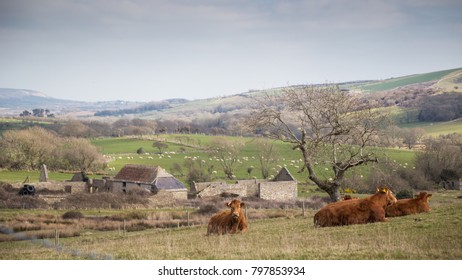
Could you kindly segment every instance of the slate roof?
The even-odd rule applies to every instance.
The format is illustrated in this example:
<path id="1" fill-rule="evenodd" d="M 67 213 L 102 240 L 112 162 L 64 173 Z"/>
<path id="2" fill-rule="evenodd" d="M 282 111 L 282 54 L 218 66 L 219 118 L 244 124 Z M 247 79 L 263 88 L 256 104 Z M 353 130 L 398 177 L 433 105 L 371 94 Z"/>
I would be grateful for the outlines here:
<path id="1" fill-rule="evenodd" d="M 173 177 L 159 177 L 154 181 L 154 185 L 160 190 L 167 190 L 182 189 L 186 189 L 186 188 L 180 181 Z"/>
<path id="2" fill-rule="evenodd" d="M 139 165 L 127 164 L 120 170 L 114 178 L 115 180 L 122 181 L 138 182 L 142 183 L 151 184 L 157 177 L 159 166 L 151 166 Z"/>
<path id="3" fill-rule="evenodd" d="M 114 178 L 115 181 L 122 181 L 140 183 L 154 185 L 157 189 L 162 190 L 187 189 L 179 180 L 177 180 L 174 176 L 170 174 L 164 169 L 159 166 L 151 166 L 141 165 L 127 164 L 120 170 Z"/>

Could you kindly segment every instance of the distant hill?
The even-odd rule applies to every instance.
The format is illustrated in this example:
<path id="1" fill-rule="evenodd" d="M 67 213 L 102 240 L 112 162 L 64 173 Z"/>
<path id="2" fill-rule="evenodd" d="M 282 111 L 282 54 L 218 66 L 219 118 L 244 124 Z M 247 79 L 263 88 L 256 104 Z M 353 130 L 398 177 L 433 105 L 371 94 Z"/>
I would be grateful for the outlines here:
<path id="1" fill-rule="evenodd" d="M 27 106 L 32 106 L 40 104 L 49 104 L 53 106 L 57 104 L 61 104 L 66 101 L 63 100 L 52 98 L 43 93 L 34 90 L 18 89 L 0 88 L 0 107 L 7 108 L 21 108 Z"/>
<path id="2" fill-rule="evenodd" d="M 32 90 L 0 88 L 0 116 L 6 112 L 11 115 L 22 111 L 37 108 L 49 109 L 58 116 L 62 115 L 83 116 L 94 117 L 123 116 L 136 117 L 148 119 L 181 120 L 206 119 L 237 115 L 246 114 L 254 102 L 254 98 L 266 94 L 279 94 L 286 88 L 282 87 L 264 90 L 254 90 L 233 95 L 198 100 L 176 99 L 171 99 L 155 102 L 134 102 L 124 101 L 86 102 L 72 101 L 52 98 L 43 93 Z M 458 68 L 421 74 L 417 74 L 377 81 L 356 81 L 346 82 L 339 85 L 342 89 L 349 90 L 359 94 L 363 94 L 369 98 L 376 99 L 379 106 L 408 106 L 422 96 L 445 92 L 462 92 L 462 68 Z"/>
<path id="3" fill-rule="evenodd" d="M 16 115 L 25 110 L 31 110 L 37 108 L 49 109 L 54 114 L 63 115 L 74 112 L 89 111 L 92 116 L 95 111 L 106 109 L 108 110 L 129 108 L 138 106 L 142 103 L 137 102 L 119 101 L 95 102 L 87 102 L 59 99 L 51 97 L 41 92 L 33 90 L 22 89 L 0 88 L 0 115 Z"/>
<path id="4" fill-rule="evenodd" d="M 375 92 L 391 90 L 395 88 L 416 84 L 442 80 L 447 76 L 452 74 L 456 72 L 461 74 L 462 68 L 455 68 L 457 69 L 452 69 L 433 72 L 421 74 L 417 74 L 400 77 L 383 80 L 375 82 L 371 82 L 363 84 L 355 88 L 365 92 Z"/>

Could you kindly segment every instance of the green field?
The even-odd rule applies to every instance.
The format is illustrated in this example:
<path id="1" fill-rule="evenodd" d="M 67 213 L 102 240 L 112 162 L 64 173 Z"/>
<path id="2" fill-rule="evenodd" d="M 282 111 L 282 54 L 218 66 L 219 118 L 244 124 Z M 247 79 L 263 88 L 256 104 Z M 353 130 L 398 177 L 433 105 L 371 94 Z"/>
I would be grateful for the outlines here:
<path id="1" fill-rule="evenodd" d="M 170 171 L 175 163 L 182 165 L 186 158 L 194 158 L 204 165 L 213 166 L 213 170 L 217 171 L 213 176 L 212 180 L 227 180 L 225 175 L 221 169 L 219 162 L 209 156 L 204 148 L 217 137 L 201 135 L 162 135 L 161 138 L 152 136 L 152 139 L 120 138 L 106 138 L 96 139 L 91 142 L 101 149 L 102 153 L 107 157 L 109 169 L 104 174 L 90 175 L 90 177 L 99 178 L 103 175 L 113 176 L 126 164 L 159 165 L 185 183 L 187 170 L 183 166 L 183 175 Z M 235 174 L 237 179 L 261 178 L 260 164 L 257 158 L 258 153 L 255 138 L 233 137 L 227 137 L 236 141 L 243 141 L 245 145 L 241 153 Z M 278 161 L 274 163 L 270 173 L 275 176 L 283 166 L 288 168 L 294 177 L 301 183 L 307 182 L 308 175 L 306 171 L 299 173 L 302 163 L 300 152 L 293 150 L 289 144 L 281 142 L 274 143 L 279 152 Z M 380 159 L 389 158 L 403 164 L 412 164 L 415 151 L 392 149 L 381 149 L 376 151 Z M 28 175 L 32 182 L 38 181 L 40 171 L 14 171 L 0 170 L 0 181 L 13 182 L 23 182 Z M 69 180 L 73 177 L 71 173 L 49 172 L 49 179 L 54 180 Z M 166 141 L 168 147 L 162 155 L 152 145 L 153 141 Z M 327 166 L 320 165 L 316 167 L 319 175 L 327 177 L 331 176 L 330 171 L 326 171 Z M 356 174 L 367 176 L 370 165 L 359 167 L 355 169 Z M 139 155 L 135 151 L 142 146 L 146 154 Z M 249 166 L 255 167 L 250 175 L 246 172 Z"/>
<path id="2" fill-rule="evenodd" d="M 435 137 L 439 135 L 449 134 L 456 133 L 461 133 L 462 135 L 462 119 L 457 120 L 445 122 L 427 122 L 425 123 L 423 122 L 404 124 L 400 126 L 410 128 L 418 127 L 424 129 L 428 135 Z"/>
<path id="3" fill-rule="evenodd" d="M 398 87 L 409 85 L 411 84 L 427 82 L 431 81 L 438 80 L 451 73 L 460 70 L 460 68 L 456 69 L 453 69 L 422 74 L 418 74 L 396 78 L 387 79 L 377 83 L 369 84 L 360 87 L 361 90 L 370 92 L 374 92 L 388 90 Z"/>
<path id="4" fill-rule="evenodd" d="M 252 209 L 249 209 L 249 231 L 245 234 L 205 237 L 206 226 L 181 227 L 176 229 L 152 229 L 121 234 L 120 231 L 93 231 L 83 230 L 80 236 L 60 239 L 58 247 L 53 245 L 53 240 L 12 241 L 0 242 L 0 259 L 84 259 L 107 258 L 129 260 L 134 259 L 167 260 L 184 259 L 261 259 L 265 260 L 298 259 L 308 260 L 335 259 L 361 260 L 366 259 L 382 260 L 399 259 L 460 260 L 462 255 L 462 199 L 458 198 L 462 195 L 461 191 L 442 191 L 434 194 L 430 204 L 432 212 L 402 217 L 390 218 L 389 222 L 329 228 L 313 228 L 313 216 L 316 210 L 308 210 L 306 216 L 288 214 L 284 217 L 258 220 L 252 219 Z M 14 215 L 14 210 L 0 210 L 0 216 L 4 220 Z M 57 215 L 55 210 L 41 211 L 41 214 Z M 98 215 L 108 215 L 104 211 Z M 283 215 L 285 210 L 278 209 Z M 92 215 L 99 214 L 93 210 Z"/>

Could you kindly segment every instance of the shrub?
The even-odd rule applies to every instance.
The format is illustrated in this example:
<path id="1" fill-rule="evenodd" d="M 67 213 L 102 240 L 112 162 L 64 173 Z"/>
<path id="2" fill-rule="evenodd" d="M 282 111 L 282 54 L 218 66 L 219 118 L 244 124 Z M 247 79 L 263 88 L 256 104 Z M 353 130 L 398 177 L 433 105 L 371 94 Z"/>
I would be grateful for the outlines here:
<path id="1" fill-rule="evenodd" d="M 413 191 L 411 190 L 400 190 L 400 191 L 396 193 L 396 198 L 398 199 L 402 199 L 413 198 Z"/>
<path id="2" fill-rule="evenodd" d="M 112 216 L 111 217 L 112 220 L 120 221 L 127 220 L 142 220 L 147 219 L 148 215 L 146 212 L 133 211 L 126 213 L 122 213 L 116 214 Z"/>
<path id="3" fill-rule="evenodd" d="M 109 208 L 120 209 L 126 206 L 136 204 L 148 205 L 150 199 L 134 194 L 121 194 L 107 193 L 101 192 L 103 193 L 96 193 L 92 194 L 82 193 L 73 194 L 68 196 L 63 200 L 55 204 L 55 208 L 60 209 L 75 209 L 96 208 L 94 209 Z"/>
<path id="4" fill-rule="evenodd" d="M 212 214 L 218 212 L 220 209 L 214 204 L 204 204 L 200 206 L 198 211 L 196 212 L 199 214 Z"/>
<path id="5" fill-rule="evenodd" d="M 81 212 L 77 211 L 69 211 L 65 213 L 62 216 L 63 219 L 80 219 L 84 218 L 84 216 Z"/>
<path id="6" fill-rule="evenodd" d="M 21 209 L 45 209 L 49 208 L 48 203 L 44 200 L 40 198 L 31 196 L 19 196 L 16 191 L 15 193 L 5 191 L 5 188 L 0 188 L 0 208 Z"/>

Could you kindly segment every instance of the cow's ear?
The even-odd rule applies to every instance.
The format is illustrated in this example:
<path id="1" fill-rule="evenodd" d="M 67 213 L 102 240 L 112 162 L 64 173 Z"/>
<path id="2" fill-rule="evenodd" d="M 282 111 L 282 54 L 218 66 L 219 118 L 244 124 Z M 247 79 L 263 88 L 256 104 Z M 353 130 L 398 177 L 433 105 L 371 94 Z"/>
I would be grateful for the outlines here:
<path id="1" fill-rule="evenodd" d="M 387 193 L 388 191 L 388 189 L 384 187 L 382 188 L 380 188 L 379 192 L 383 193 Z"/>
<path id="2" fill-rule="evenodd" d="M 245 207 L 245 203 L 243 202 L 241 202 L 240 206 L 243 207 Z"/>
<path id="3" fill-rule="evenodd" d="M 428 200 L 432 195 L 433 194 L 428 194 L 427 197 Z"/>

